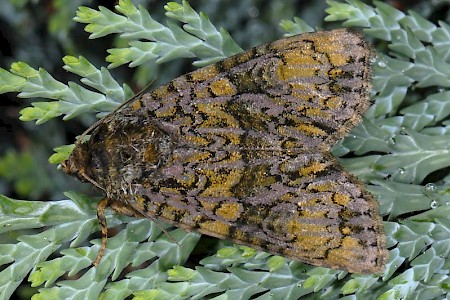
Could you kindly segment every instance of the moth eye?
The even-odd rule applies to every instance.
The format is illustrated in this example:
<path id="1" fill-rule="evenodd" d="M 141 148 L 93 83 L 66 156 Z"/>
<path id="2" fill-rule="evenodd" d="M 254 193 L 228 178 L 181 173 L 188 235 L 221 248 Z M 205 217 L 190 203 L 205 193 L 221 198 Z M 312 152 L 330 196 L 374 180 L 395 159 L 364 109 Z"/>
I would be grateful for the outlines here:
<path id="1" fill-rule="evenodd" d="M 92 160 L 92 165 L 94 169 L 100 169 L 101 167 L 100 161 L 95 157 Z"/>
<path id="2" fill-rule="evenodd" d="M 92 168 L 98 172 L 100 170 L 107 169 L 108 164 L 106 155 L 105 154 L 101 149 L 102 148 L 98 148 L 95 152 L 94 150 L 91 156 L 90 161 Z"/>

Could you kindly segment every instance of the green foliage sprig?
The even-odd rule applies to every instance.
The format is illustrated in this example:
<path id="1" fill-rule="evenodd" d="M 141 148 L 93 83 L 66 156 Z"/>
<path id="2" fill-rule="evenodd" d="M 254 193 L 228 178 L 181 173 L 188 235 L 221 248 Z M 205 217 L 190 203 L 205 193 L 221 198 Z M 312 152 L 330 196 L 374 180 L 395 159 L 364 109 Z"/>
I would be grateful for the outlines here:
<path id="1" fill-rule="evenodd" d="M 130 0 L 121 0 L 116 8 L 122 15 L 117 14 L 101 6 L 98 11 L 87 7 L 80 7 L 74 19 L 79 22 L 88 23 L 85 30 L 91 33 L 90 38 L 98 38 L 113 33 L 120 33 L 120 37 L 127 40 L 131 47 L 110 49 L 107 61 L 111 62 L 110 68 L 130 63 L 131 68 L 152 60 L 159 64 L 174 59 L 189 57 L 197 57 L 201 59 L 193 63 L 197 66 L 206 65 L 242 51 L 224 29 L 218 30 L 214 27 L 204 14 L 197 14 L 185 0 L 182 4 L 170 2 L 165 6 L 167 16 L 184 23 L 182 27 L 174 23 L 170 22 L 165 26 L 155 21 L 143 7 L 136 8 Z M 63 60 L 65 69 L 82 77 L 80 81 L 98 93 L 72 82 L 66 85 L 56 80 L 47 72 L 43 69 L 35 70 L 24 62 L 13 63 L 10 72 L 0 68 L 0 81 L 2 85 L 0 92 L 19 92 L 19 97 L 26 98 L 42 97 L 59 101 L 43 102 L 33 102 L 31 107 L 27 107 L 21 111 L 21 121 L 37 120 L 36 124 L 41 124 L 55 117 L 62 115 L 67 120 L 83 113 L 97 113 L 97 117 L 102 117 L 113 110 L 121 103 L 132 96 L 132 92 L 126 84 L 122 86 L 114 79 L 106 68 L 98 69 L 85 58 L 81 57 L 65 56 Z M 141 39 L 150 40 L 144 43 Z"/>
<path id="2" fill-rule="evenodd" d="M 88 86 L 99 91 L 97 92 L 92 91 L 76 83 L 70 82 L 67 85 L 56 80 L 46 71 L 42 68 L 37 70 L 22 62 L 13 63 L 10 72 L 0 68 L 0 74 L 2 86 L 0 92 L 19 92 L 18 96 L 24 98 L 34 98 L 39 97 L 56 100 L 49 102 L 33 102 L 32 107 L 28 107 L 22 110 L 20 119 L 23 121 L 37 120 L 36 123 L 41 124 L 55 117 L 63 115 L 66 120 L 87 112 L 96 112 L 99 118 L 110 112 L 127 98 L 131 96 L 131 90 L 125 85 L 122 87 L 116 82 L 106 68 L 97 69 L 83 57 L 76 58 L 72 56 L 67 56 L 63 58 L 65 64 L 64 68 L 68 71 L 84 77 L 80 80 Z"/>
<path id="3" fill-rule="evenodd" d="M 120 37 L 127 40 L 130 47 L 124 48 L 118 48 L 107 50 L 111 54 L 105 59 L 111 63 L 109 67 L 115 67 L 128 63 L 131 68 L 154 59 L 157 64 L 179 58 L 200 58 L 193 64 L 197 66 L 205 66 L 237 53 L 243 50 L 232 40 L 226 29 L 217 30 L 204 13 L 199 14 L 191 8 L 186 0 L 180 4 L 176 2 L 168 2 L 165 8 L 167 17 L 183 23 L 182 27 L 175 23 L 168 21 L 167 26 L 155 21 L 144 7 L 136 8 L 130 0 L 121 0 L 115 8 L 121 15 L 115 13 L 101 6 L 98 11 L 87 7 L 80 7 L 74 20 L 83 23 L 88 23 L 85 30 L 91 34 L 89 38 L 97 38 L 114 33 L 118 33 Z"/>

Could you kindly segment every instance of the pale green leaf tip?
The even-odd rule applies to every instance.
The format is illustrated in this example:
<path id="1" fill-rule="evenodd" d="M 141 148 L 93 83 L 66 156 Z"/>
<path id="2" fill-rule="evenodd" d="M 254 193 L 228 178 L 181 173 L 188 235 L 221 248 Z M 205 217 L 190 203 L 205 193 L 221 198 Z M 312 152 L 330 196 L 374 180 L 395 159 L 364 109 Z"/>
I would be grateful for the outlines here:
<path id="1" fill-rule="evenodd" d="M 234 247 L 225 247 L 220 249 L 219 249 L 216 254 L 217 257 L 221 258 L 225 258 L 229 257 L 233 255 L 237 252 L 237 249 Z"/>
<path id="2" fill-rule="evenodd" d="M 159 298 L 161 293 L 160 291 L 155 289 L 150 289 L 152 290 L 137 291 L 133 293 L 134 297 L 133 296 L 133 300 L 151 300 L 162 299 L 160 298 Z"/>
<path id="3" fill-rule="evenodd" d="M 347 281 L 343 286 L 341 290 L 344 295 L 356 293 L 355 292 L 358 290 L 359 286 L 358 282 L 354 279 L 350 279 L 352 280 Z"/>
<path id="4" fill-rule="evenodd" d="M 107 67 L 111 68 L 126 64 L 130 62 L 131 60 L 129 56 L 130 56 L 131 52 L 132 52 L 130 48 L 116 48 L 112 49 L 108 49 L 107 52 L 111 54 L 104 59 L 108 62 L 112 64 Z"/>
<path id="5" fill-rule="evenodd" d="M 62 57 L 62 62 L 63 60 L 64 64 L 71 66 L 75 65 L 80 63 L 80 59 L 76 57 L 69 55 Z"/>
<path id="6" fill-rule="evenodd" d="M 93 33 L 97 31 L 100 31 L 102 27 L 97 25 L 98 24 L 91 23 L 87 25 L 86 25 L 84 29 L 85 29 L 85 31 L 89 33 Z"/>
<path id="7" fill-rule="evenodd" d="M 59 102 L 55 101 L 50 102 L 33 102 L 31 107 L 26 107 L 19 111 L 20 117 L 18 118 L 22 121 L 30 121 L 37 120 L 36 123 L 38 125 L 42 124 L 53 118 L 61 115 L 59 107 Z"/>
<path id="8" fill-rule="evenodd" d="M 243 246 L 241 244 L 238 248 L 243 251 L 242 256 L 243 257 L 247 258 L 255 255 L 257 251 L 253 248 L 247 246 Z"/>
<path id="9" fill-rule="evenodd" d="M 77 11 L 76 13 L 76 17 L 74 17 L 74 20 L 78 22 L 87 23 L 91 22 L 93 19 L 101 14 L 100 12 L 91 8 L 83 6 L 80 6 Z"/>
<path id="10" fill-rule="evenodd" d="M 176 281 L 187 281 L 194 276 L 195 272 L 194 270 L 181 266 L 174 266 L 173 268 L 168 270 L 167 272 L 169 277 L 169 280 Z"/>
<path id="11" fill-rule="evenodd" d="M 280 256 L 274 255 L 267 260 L 267 264 L 271 273 L 277 270 L 285 264 L 285 258 L 284 258 Z"/>
<path id="12" fill-rule="evenodd" d="M 11 72 L 17 75 L 28 78 L 36 76 L 38 76 L 38 71 L 27 64 L 23 62 L 15 62 L 11 64 Z"/>
<path id="13" fill-rule="evenodd" d="M 72 145 L 65 145 L 54 148 L 55 153 L 50 156 L 48 160 L 50 164 L 59 164 L 64 161 L 67 160 L 75 147 L 75 144 L 70 144 Z"/>
<path id="14" fill-rule="evenodd" d="M 178 13 L 182 13 L 183 9 L 183 6 L 180 4 L 176 2 L 168 2 L 164 7 L 164 8 L 167 12 Z"/>
<path id="15" fill-rule="evenodd" d="M 131 0 L 120 0 L 118 5 L 115 6 L 115 9 L 125 15 L 128 15 L 139 12 L 138 11 L 138 10 Z"/>

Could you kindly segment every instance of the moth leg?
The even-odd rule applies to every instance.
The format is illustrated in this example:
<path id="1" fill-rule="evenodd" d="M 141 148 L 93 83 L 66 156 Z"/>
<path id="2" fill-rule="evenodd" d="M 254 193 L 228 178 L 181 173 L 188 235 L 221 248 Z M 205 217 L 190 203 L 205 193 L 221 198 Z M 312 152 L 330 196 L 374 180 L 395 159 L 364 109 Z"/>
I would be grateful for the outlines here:
<path id="1" fill-rule="evenodd" d="M 113 210 L 119 214 L 120 214 L 132 217 L 141 218 L 148 218 L 131 207 L 119 201 L 112 201 L 110 204 L 110 206 Z"/>
<path id="2" fill-rule="evenodd" d="M 94 266 L 97 267 L 101 260 L 103 256 L 106 249 L 107 239 L 107 224 L 105 214 L 105 210 L 110 204 L 110 199 L 108 198 L 104 198 L 98 202 L 97 207 L 97 216 L 101 230 L 102 237 L 101 246 L 97 256 L 93 263 Z"/>
<path id="3" fill-rule="evenodd" d="M 127 205 L 122 202 L 118 201 L 112 201 L 110 204 L 111 208 L 117 213 L 132 217 L 141 218 L 148 218 L 156 224 L 163 232 L 165 234 L 169 237 L 170 240 L 180 246 L 178 243 L 170 234 L 154 217 L 145 215 L 136 210 L 132 207 Z"/>
<path id="4" fill-rule="evenodd" d="M 99 264 L 105 252 L 106 248 L 108 235 L 107 234 L 108 230 L 107 225 L 105 214 L 105 209 L 109 206 L 116 212 L 124 215 L 139 218 L 149 218 L 156 223 L 159 228 L 175 243 L 180 246 L 176 240 L 172 237 L 166 229 L 153 218 L 144 215 L 131 207 L 126 206 L 125 204 L 119 201 L 115 201 L 108 198 L 104 198 L 98 202 L 97 207 L 97 216 L 101 230 L 102 237 L 101 246 L 97 256 L 93 263 L 96 268 Z"/>
<path id="5" fill-rule="evenodd" d="M 108 206 L 111 206 L 112 209 L 121 214 L 128 215 L 126 216 L 142 217 L 142 215 L 135 212 L 129 209 L 119 201 L 113 201 L 110 199 L 105 197 L 98 202 L 97 207 L 97 216 L 101 230 L 102 237 L 101 246 L 97 256 L 93 263 L 94 266 L 97 267 L 101 260 L 105 252 L 107 243 L 108 233 L 107 235 L 108 229 L 105 215 L 105 211 Z"/>

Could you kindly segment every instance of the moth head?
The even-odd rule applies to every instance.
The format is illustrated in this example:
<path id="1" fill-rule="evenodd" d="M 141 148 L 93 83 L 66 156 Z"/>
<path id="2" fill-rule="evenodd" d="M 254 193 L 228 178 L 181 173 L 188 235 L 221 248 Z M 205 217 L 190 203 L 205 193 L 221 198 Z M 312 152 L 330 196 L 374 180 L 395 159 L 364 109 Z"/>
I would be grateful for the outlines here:
<path id="1" fill-rule="evenodd" d="M 90 182 L 99 189 L 104 190 L 104 188 L 97 182 L 95 173 L 92 169 L 92 154 L 87 144 L 83 143 L 77 143 L 74 149 L 69 158 L 61 163 L 62 170 L 68 175 L 75 176 L 79 179 L 84 182 Z"/>
<path id="2" fill-rule="evenodd" d="M 159 167 L 165 165 L 171 155 L 173 142 L 171 136 L 152 123 L 138 123 L 131 117 L 119 116 L 106 122 L 98 123 L 91 132 L 88 139 L 79 139 L 69 159 L 62 163 L 62 168 L 65 173 L 76 176 L 82 181 L 91 183 L 107 193 L 114 193 L 133 184 L 142 184 L 142 180 L 149 178 L 158 171 Z"/>

